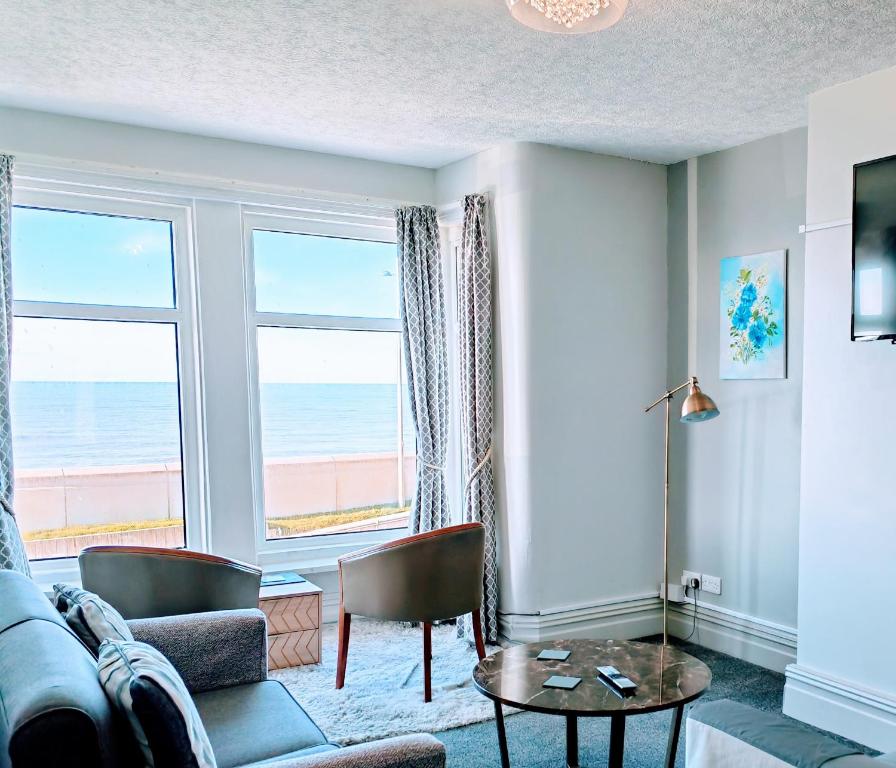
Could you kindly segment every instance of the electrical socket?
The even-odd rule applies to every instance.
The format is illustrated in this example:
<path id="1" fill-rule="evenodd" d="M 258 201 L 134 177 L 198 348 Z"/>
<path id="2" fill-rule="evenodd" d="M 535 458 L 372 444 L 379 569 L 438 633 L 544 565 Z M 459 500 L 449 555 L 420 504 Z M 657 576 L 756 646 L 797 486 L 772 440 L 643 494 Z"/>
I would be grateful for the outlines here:
<path id="1" fill-rule="evenodd" d="M 704 592 L 720 595 L 722 587 L 721 582 L 721 578 L 719 577 L 706 574 L 702 574 L 702 588 Z"/>
<path id="2" fill-rule="evenodd" d="M 690 587 L 692 584 L 692 579 L 696 579 L 698 590 L 702 585 L 702 577 L 700 573 L 686 570 L 682 572 L 681 583 L 684 586 Z"/>

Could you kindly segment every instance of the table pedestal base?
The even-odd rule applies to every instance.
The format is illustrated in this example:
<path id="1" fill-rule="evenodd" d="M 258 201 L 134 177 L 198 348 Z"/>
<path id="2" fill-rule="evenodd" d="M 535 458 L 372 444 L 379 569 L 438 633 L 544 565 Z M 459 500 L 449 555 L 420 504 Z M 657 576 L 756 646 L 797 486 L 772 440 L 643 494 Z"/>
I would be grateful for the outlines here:
<path id="1" fill-rule="evenodd" d="M 610 738 L 608 768 L 623 768 L 625 732 L 625 715 L 619 714 L 610 716 Z M 578 717 L 566 715 L 566 760 L 567 768 L 580 768 L 579 757 Z M 674 768 L 683 718 L 684 705 L 674 708 L 667 745 L 665 768 Z M 502 708 L 501 704 L 495 702 L 496 722 L 502 768 L 510 768 L 509 756 Z"/>

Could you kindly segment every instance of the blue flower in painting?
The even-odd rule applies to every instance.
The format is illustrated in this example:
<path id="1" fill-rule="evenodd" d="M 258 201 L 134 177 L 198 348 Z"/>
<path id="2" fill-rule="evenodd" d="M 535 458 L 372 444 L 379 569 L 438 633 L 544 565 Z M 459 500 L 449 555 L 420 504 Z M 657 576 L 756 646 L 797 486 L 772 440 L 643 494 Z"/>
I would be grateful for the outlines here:
<path id="1" fill-rule="evenodd" d="M 753 283 L 749 283 L 742 289 L 740 298 L 741 306 L 750 309 L 757 299 L 757 289 Z"/>
<path id="2" fill-rule="evenodd" d="M 733 327 L 739 331 L 744 331 L 747 327 L 751 318 L 751 310 L 749 305 L 741 303 L 734 312 L 731 321 Z"/>
<path id="3" fill-rule="evenodd" d="M 765 322 L 760 318 L 755 321 L 750 327 L 748 335 L 751 342 L 758 350 L 765 344 L 767 337 L 767 330 Z"/>

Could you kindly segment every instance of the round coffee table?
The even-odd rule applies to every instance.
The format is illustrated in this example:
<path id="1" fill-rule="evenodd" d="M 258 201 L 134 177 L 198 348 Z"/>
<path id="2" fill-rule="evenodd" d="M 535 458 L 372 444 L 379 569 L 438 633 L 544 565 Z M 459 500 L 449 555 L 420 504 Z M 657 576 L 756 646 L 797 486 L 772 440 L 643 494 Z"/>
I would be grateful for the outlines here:
<path id="1" fill-rule="evenodd" d="M 564 716 L 567 724 L 567 765 L 572 768 L 578 767 L 578 717 L 611 717 L 611 732 L 608 768 L 621 768 L 623 764 L 625 721 L 627 717 L 674 708 L 672 724 L 668 740 L 666 765 L 670 768 L 674 766 L 685 705 L 701 696 L 710 685 L 712 674 L 704 663 L 674 647 L 637 642 L 602 640 L 568 640 L 537 643 L 510 647 L 482 660 L 474 670 L 473 678 L 476 689 L 495 702 L 496 722 L 503 768 L 510 768 L 501 704 L 539 713 Z M 613 666 L 638 685 L 635 695 L 622 697 L 598 678 L 597 666 Z M 580 677 L 582 681 L 572 690 L 543 687 L 543 682 L 553 675 Z M 567 650 L 571 653 L 567 661 L 544 661 L 535 659 L 545 649 Z"/>

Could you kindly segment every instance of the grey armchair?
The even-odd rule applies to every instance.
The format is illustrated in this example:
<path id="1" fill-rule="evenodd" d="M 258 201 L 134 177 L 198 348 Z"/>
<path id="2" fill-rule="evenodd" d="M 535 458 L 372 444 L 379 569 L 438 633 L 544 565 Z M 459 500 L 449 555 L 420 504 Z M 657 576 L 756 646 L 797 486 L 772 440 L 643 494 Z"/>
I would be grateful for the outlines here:
<path id="1" fill-rule="evenodd" d="M 471 612 L 476 648 L 480 659 L 485 656 L 480 614 L 483 597 L 484 548 L 484 527 L 478 522 L 444 528 L 401 539 L 346 555 L 339 560 L 340 603 L 338 633 L 337 688 L 344 687 L 352 615 L 392 621 L 420 622 L 423 630 L 424 701 L 431 702 L 431 628 L 434 621 L 452 619 Z"/>
<path id="2" fill-rule="evenodd" d="M 258 608 L 261 570 L 246 563 L 200 552 L 149 547 L 111 545 L 88 547 L 78 557 L 83 588 L 95 593 L 111 604 L 127 619 L 150 618 L 213 611 Z"/>

